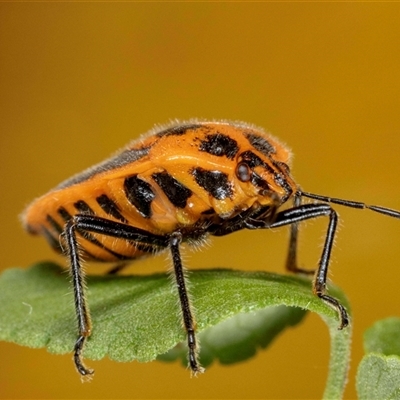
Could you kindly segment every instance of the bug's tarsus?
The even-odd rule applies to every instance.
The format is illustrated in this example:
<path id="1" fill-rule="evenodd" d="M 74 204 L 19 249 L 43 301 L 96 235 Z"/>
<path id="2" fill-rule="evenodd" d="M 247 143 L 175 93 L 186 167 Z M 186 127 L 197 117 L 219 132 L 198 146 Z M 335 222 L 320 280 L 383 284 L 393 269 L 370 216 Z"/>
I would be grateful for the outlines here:
<path id="1" fill-rule="evenodd" d="M 170 243 L 170 248 L 171 252 L 175 278 L 180 300 L 183 322 L 187 334 L 189 367 L 194 374 L 205 372 L 204 369 L 200 364 L 198 357 L 198 345 L 195 330 L 195 322 L 191 307 L 191 302 L 188 293 L 186 280 L 182 263 L 179 247 L 182 240 L 182 234 L 179 232 L 175 232 L 171 234 Z"/>
<path id="2" fill-rule="evenodd" d="M 348 314 L 345 308 L 338 300 L 331 296 L 324 294 L 320 293 L 316 293 L 318 297 L 337 311 L 339 316 L 340 323 L 338 329 L 341 330 L 349 325 L 349 319 Z"/>
<path id="3" fill-rule="evenodd" d="M 82 358 L 82 351 L 86 340 L 86 336 L 79 336 L 79 337 L 75 344 L 74 349 L 74 361 L 77 371 L 83 376 L 93 375 L 94 374 L 94 370 L 92 369 L 88 369 L 84 364 Z"/>

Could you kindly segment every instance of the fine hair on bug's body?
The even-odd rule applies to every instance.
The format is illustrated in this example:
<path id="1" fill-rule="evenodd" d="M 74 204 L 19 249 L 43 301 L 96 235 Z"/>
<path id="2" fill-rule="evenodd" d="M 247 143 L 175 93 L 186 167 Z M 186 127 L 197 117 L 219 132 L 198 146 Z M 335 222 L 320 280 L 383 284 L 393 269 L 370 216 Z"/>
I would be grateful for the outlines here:
<path id="1" fill-rule="evenodd" d="M 183 325 L 187 335 L 189 367 L 194 374 L 203 371 L 198 359 L 198 346 L 195 329 L 195 318 L 187 288 L 187 282 L 180 253 L 181 242 L 200 243 L 207 235 L 222 236 L 241 230 L 272 229 L 284 226 L 291 227 L 286 268 L 292 272 L 314 274 L 313 291 L 319 298 L 337 311 L 339 319 L 339 329 L 346 327 L 349 321 L 346 309 L 333 297 L 327 294 L 326 283 L 330 257 L 338 220 L 337 213 L 329 203 L 369 210 L 400 219 L 400 212 L 383 207 L 325 196 L 302 191 L 290 175 L 290 152 L 282 143 L 261 128 L 242 122 L 189 120 L 185 122 L 177 122 L 154 129 L 109 159 L 72 177 L 29 205 L 21 217 L 28 233 L 43 235 L 56 251 L 65 252 L 69 260 L 78 326 L 77 339 L 74 350 L 74 362 L 80 375 L 90 375 L 94 371 L 84 366 L 82 352 L 92 328 L 84 287 L 85 276 L 81 266 L 83 260 L 122 262 L 153 254 L 168 248 L 172 256 L 173 274 L 180 302 Z M 322 251 L 316 270 L 304 270 L 297 267 L 298 226 L 301 221 L 328 216 L 328 226 Z M 283 210 L 279 208 L 290 199 L 293 207 Z M 313 199 L 313 203 L 303 204 L 303 198 Z"/>

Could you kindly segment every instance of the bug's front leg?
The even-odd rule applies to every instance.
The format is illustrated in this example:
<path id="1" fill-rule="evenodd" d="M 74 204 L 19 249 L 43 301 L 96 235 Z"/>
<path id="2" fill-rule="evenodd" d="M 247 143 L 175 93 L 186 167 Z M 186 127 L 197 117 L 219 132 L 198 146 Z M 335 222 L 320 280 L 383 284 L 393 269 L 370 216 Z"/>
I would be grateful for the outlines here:
<path id="1" fill-rule="evenodd" d="M 86 367 L 83 362 L 82 352 L 86 341 L 91 333 L 91 324 L 90 315 L 86 300 L 84 289 L 84 273 L 81 266 L 78 250 L 78 245 L 75 232 L 76 226 L 74 221 L 70 220 L 66 225 L 65 230 L 65 238 L 67 245 L 73 286 L 74 292 L 75 306 L 78 323 L 78 329 L 79 335 L 74 347 L 74 359 L 75 365 L 79 373 L 83 376 L 92 375 L 95 371 Z"/>
<path id="2" fill-rule="evenodd" d="M 171 235 L 170 242 L 170 248 L 171 252 L 175 278 L 181 306 L 183 322 L 187 334 L 188 348 L 188 356 L 190 369 L 195 374 L 204 372 L 204 368 L 200 364 L 198 358 L 198 344 L 195 329 L 196 329 L 194 316 L 191 308 L 191 304 L 187 288 L 187 285 L 181 258 L 179 247 L 182 240 L 182 236 L 180 232 L 175 232 Z"/>
<path id="3" fill-rule="evenodd" d="M 315 270 L 299 268 L 298 263 L 297 256 L 298 240 L 299 223 L 295 222 L 290 225 L 290 233 L 288 250 L 286 262 L 286 269 L 293 273 L 301 273 L 310 275 L 315 273 Z M 294 195 L 293 208 L 299 207 L 301 204 L 301 195 L 299 192 Z"/>
<path id="4" fill-rule="evenodd" d="M 336 299 L 326 293 L 326 284 L 330 258 L 337 226 L 338 216 L 334 209 L 328 204 L 319 203 L 315 204 L 310 204 L 302 205 L 277 213 L 274 223 L 269 226 L 271 228 L 276 228 L 288 225 L 297 224 L 308 219 L 313 219 L 322 216 L 329 216 L 329 221 L 322 253 L 319 262 L 313 283 L 313 292 L 326 303 L 335 309 L 338 313 L 340 321 L 339 329 L 342 329 L 349 324 L 349 318 L 345 307 Z"/>

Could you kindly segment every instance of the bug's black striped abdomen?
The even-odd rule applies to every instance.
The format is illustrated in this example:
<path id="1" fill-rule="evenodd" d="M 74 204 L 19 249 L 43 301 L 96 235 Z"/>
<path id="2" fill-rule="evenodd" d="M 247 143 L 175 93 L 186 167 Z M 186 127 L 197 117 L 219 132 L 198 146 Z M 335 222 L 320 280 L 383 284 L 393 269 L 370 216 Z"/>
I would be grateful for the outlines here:
<path id="1" fill-rule="evenodd" d="M 167 172 L 163 171 L 143 176 L 134 175 L 126 177 L 122 181 L 109 182 L 108 192 L 98 192 L 95 196 L 74 199 L 56 208 L 52 205 L 53 212 L 46 215 L 46 219 L 42 222 L 40 231 L 54 249 L 66 247 L 62 244 L 57 246 L 63 239 L 62 235 L 65 224 L 71 220 L 74 215 L 91 215 L 129 225 L 145 230 L 152 233 L 160 234 L 160 228 L 155 224 L 161 218 L 153 213 L 153 203 L 160 201 L 159 197 L 161 193 L 166 197 L 170 212 L 164 214 L 167 221 L 174 229 L 182 223 L 176 216 L 176 209 L 185 209 L 188 200 L 193 197 L 193 192 Z M 162 250 L 154 246 L 138 242 L 130 242 L 126 240 L 97 233 L 84 232 L 77 230 L 78 242 L 85 258 L 106 261 L 132 259 Z M 116 197 L 115 193 L 118 186 L 123 188 L 124 201 Z M 76 193 L 81 194 L 77 187 Z"/>

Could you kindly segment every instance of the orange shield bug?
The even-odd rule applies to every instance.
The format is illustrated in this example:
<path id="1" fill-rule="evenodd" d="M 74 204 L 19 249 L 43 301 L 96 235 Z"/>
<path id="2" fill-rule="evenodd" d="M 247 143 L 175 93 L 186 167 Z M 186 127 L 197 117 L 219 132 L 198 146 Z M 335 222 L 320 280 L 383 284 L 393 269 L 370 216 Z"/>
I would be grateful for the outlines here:
<path id="1" fill-rule="evenodd" d="M 195 373 L 204 371 L 199 363 L 194 317 L 187 289 L 187 278 L 184 274 L 179 247 L 184 240 L 195 244 L 207 235 L 222 236 L 244 229 L 271 229 L 287 226 L 291 228 L 286 268 L 293 272 L 314 273 L 313 292 L 322 300 L 338 312 L 340 330 L 349 324 L 348 313 L 337 299 L 327 294 L 326 283 L 330 257 L 338 220 L 337 214 L 330 204 L 370 210 L 400 219 L 400 212 L 383 207 L 303 192 L 290 175 L 290 151 L 275 138 L 258 127 L 240 122 L 224 122 L 191 120 L 154 129 L 146 135 L 130 144 L 116 155 L 63 182 L 50 192 L 35 200 L 25 211 L 22 217 L 25 228 L 29 233 L 43 235 L 54 249 L 60 252 L 64 250 L 69 260 L 78 324 L 77 340 L 74 349 L 74 361 L 79 374 L 88 375 L 94 373 L 84 365 L 82 354 L 85 342 L 91 333 L 90 313 L 85 296 L 82 260 L 93 260 L 109 262 L 136 259 L 168 248 L 171 253 L 177 290 L 179 295 L 183 322 L 187 335 L 189 367 Z M 299 222 L 318 217 L 328 217 L 328 227 L 318 266 L 315 272 L 298 268 L 296 259 Z M 290 199 L 294 205 L 288 209 L 279 208 Z M 313 204 L 302 204 L 303 197 L 314 200 Z"/>

